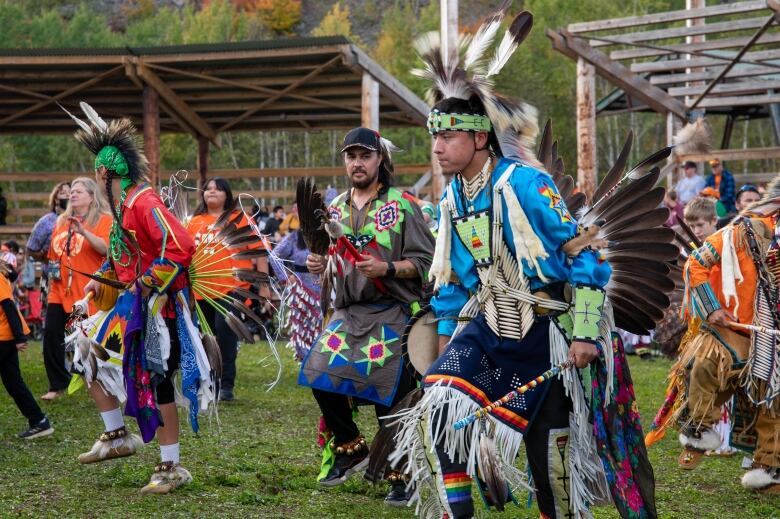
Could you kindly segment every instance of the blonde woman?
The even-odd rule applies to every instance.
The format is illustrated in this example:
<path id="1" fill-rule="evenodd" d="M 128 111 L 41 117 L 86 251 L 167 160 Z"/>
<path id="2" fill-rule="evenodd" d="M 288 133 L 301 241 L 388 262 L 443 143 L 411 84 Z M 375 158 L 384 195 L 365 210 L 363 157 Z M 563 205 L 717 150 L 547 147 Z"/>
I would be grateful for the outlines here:
<path id="1" fill-rule="evenodd" d="M 67 388 L 71 375 L 66 368 L 64 346 L 65 323 L 75 301 L 84 297 L 84 288 L 90 279 L 78 272 L 94 273 L 105 260 L 112 219 L 106 199 L 92 178 L 80 177 L 71 182 L 69 205 L 58 218 L 51 240 L 48 256 L 49 292 L 43 339 L 43 357 L 49 383 L 49 391 L 40 398 L 51 401 Z M 90 315 L 96 308 L 90 307 Z"/>

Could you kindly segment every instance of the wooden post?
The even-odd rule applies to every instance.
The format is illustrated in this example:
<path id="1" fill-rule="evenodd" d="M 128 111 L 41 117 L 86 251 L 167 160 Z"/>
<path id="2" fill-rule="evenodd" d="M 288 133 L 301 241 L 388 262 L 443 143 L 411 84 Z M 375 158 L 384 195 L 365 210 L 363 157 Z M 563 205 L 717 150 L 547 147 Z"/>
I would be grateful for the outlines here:
<path id="1" fill-rule="evenodd" d="M 577 184 L 580 190 L 590 199 L 594 193 L 597 177 L 596 136 L 596 113 L 595 68 L 580 57 L 577 62 L 577 81 L 576 86 L 577 108 Z"/>
<path id="2" fill-rule="evenodd" d="M 364 72 L 362 78 L 361 116 L 361 126 L 379 131 L 379 83 L 368 73 Z"/>
<path id="3" fill-rule="evenodd" d="M 674 137 L 681 127 L 681 122 L 671 111 L 666 114 L 667 119 L 666 122 L 667 145 L 669 146 L 673 144 Z M 679 168 L 674 154 L 672 154 L 667 161 L 666 176 L 667 189 L 673 189 L 676 184 L 675 174 Z"/>
<path id="4" fill-rule="evenodd" d="M 686 10 L 699 9 L 706 7 L 706 0 L 686 0 Z M 695 43 L 700 43 L 705 41 L 707 35 L 701 34 L 702 35 L 686 36 L 686 43 L 690 44 Z M 686 20 L 686 27 L 690 27 L 701 26 L 705 24 L 705 18 L 690 19 L 690 18 Z M 685 70 L 689 74 L 693 73 L 704 72 L 705 68 L 689 68 Z M 693 82 L 686 82 L 686 86 L 704 86 L 704 81 L 695 81 Z M 685 102 L 686 106 L 691 106 L 695 100 L 695 97 L 685 96 Z M 691 54 L 685 54 L 685 59 L 691 59 Z M 703 115 L 703 110 L 699 110 Z"/>
<path id="5" fill-rule="evenodd" d="M 458 0 L 441 0 L 440 7 L 440 28 L 441 37 L 442 53 L 445 57 L 451 52 L 455 52 L 458 47 L 459 34 L 458 33 Z"/>
<path id="6" fill-rule="evenodd" d="M 208 174 L 209 160 L 209 138 L 202 136 L 198 136 L 198 154 L 197 158 L 198 180 L 198 187 L 199 191 L 204 189 Z"/>
<path id="7" fill-rule="evenodd" d="M 143 106 L 143 123 L 144 149 L 149 165 L 149 179 L 154 189 L 157 189 L 159 182 L 160 148 L 159 94 L 151 87 L 145 86 L 143 90 L 142 104 Z"/>
<path id="8" fill-rule="evenodd" d="M 440 36 L 442 48 L 442 54 L 446 56 L 451 52 L 456 51 L 458 47 L 459 34 L 458 23 L 458 0 L 441 0 L 440 5 Z M 431 148 L 431 171 L 432 175 L 431 179 L 433 191 L 432 196 L 434 203 L 438 204 L 447 182 L 443 175 L 439 164 Z"/>

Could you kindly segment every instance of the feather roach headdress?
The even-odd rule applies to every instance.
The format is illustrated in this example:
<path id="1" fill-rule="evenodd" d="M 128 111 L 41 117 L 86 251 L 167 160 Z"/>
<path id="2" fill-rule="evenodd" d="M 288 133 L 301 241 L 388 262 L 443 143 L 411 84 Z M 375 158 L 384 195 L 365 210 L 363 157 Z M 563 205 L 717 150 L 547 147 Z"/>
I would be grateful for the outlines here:
<path id="1" fill-rule="evenodd" d="M 538 132 L 537 111 L 531 105 L 511 100 L 496 93 L 492 79 L 501 70 L 518 47 L 528 35 L 532 26 L 532 15 L 525 11 L 516 16 L 506 31 L 492 58 L 488 61 L 485 54 L 495 39 L 512 2 L 508 0 L 486 19 L 474 35 L 461 37 L 460 46 L 445 53 L 442 47 L 439 33 L 431 32 L 419 38 L 415 46 L 424 63 L 424 68 L 413 70 L 414 74 L 431 82 L 426 98 L 433 108 L 429 115 L 427 125 L 431 135 L 441 131 L 487 131 L 490 136 L 490 144 L 496 154 L 516 157 L 536 163 L 534 144 Z M 466 101 L 471 108 L 467 113 L 455 113 L 437 108 L 448 100 Z"/>
<path id="2" fill-rule="evenodd" d="M 104 167 L 108 170 L 106 192 L 114 219 L 109 239 L 109 253 L 112 259 L 119 262 L 123 255 L 133 254 L 129 247 L 138 248 L 132 235 L 121 227 L 122 217 L 122 204 L 130 187 L 146 177 L 148 162 L 142 150 L 142 146 L 135 127 L 129 118 L 116 119 L 106 123 L 88 103 L 80 102 L 80 106 L 89 122 L 82 121 L 60 105 L 63 110 L 75 121 L 80 128 L 73 136 L 96 156 L 94 168 Z M 122 195 L 117 205 L 113 199 L 111 184 L 115 177 L 121 178 Z M 121 239 L 123 235 L 127 242 Z"/>
<path id="3" fill-rule="evenodd" d="M 73 136 L 95 155 L 95 169 L 103 165 L 109 171 L 123 179 L 123 186 L 138 182 L 146 176 L 148 168 L 148 163 L 143 151 L 143 146 L 138 137 L 136 128 L 129 118 L 115 119 L 106 123 L 89 104 L 81 101 L 80 106 L 87 118 L 88 122 L 81 120 L 62 107 L 65 112 L 77 123 L 80 128 Z"/>

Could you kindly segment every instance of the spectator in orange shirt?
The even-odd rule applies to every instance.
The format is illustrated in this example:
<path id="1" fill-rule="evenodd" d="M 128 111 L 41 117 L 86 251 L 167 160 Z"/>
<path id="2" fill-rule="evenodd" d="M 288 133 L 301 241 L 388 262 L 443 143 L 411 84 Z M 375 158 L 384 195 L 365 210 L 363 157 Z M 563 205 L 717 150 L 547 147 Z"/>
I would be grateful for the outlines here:
<path id="1" fill-rule="evenodd" d="M 279 233 L 283 236 L 287 235 L 288 233 L 299 229 L 300 225 L 299 217 L 298 215 L 297 204 L 293 203 L 290 213 L 286 215 L 284 219 L 279 228 Z"/>
<path id="2" fill-rule="evenodd" d="M 18 436 L 24 439 L 32 439 L 49 435 L 53 433 L 53 428 L 48 419 L 34 399 L 23 379 L 20 369 L 18 352 L 26 349 L 29 329 L 13 301 L 10 281 L 5 277 L 10 268 L 5 262 L 0 260 L 0 377 L 6 390 L 24 416 L 28 419 L 29 427 Z"/>
<path id="3" fill-rule="evenodd" d="M 51 401 L 67 388 L 71 377 L 66 367 L 64 346 L 65 324 L 74 302 L 84 297 L 84 288 L 90 280 L 84 273 L 92 274 L 103 264 L 107 251 L 107 242 L 112 223 L 106 200 L 92 178 L 80 177 L 72 181 L 68 208 L 58 218 L 52 237 L 48 255 L 49 291 L 44 329 L 43 346 L 44 363 L 49 381 L 49 391 L 40 398 Z M 97 310 L 90 304 L 90 315 Z"/>
<path id="4" fill-rule="evenodd" d="M 226 211 L 233 218 L 240 214 L 229 183 L 224 179 L 216 177 L 208 181 L 203 191 L 201 201 L 187 227 L 197 246 L 204 244 L 211 248 L 212 262 L 217 262 L 222 259 L 232 262 L 224 267 L 247 268 L 255 268 L 261 272 L 268 273 L 267 258 L 263 257 L 252 260 L 234 260 L 229 257 L 233 251 L 226 250 L 216 238 L 217 232 L 212 229 L 215 223 Z M 223 372 L 220 384 L 220 400 L 230 401 L 234 399 L 233 393 L 236 375 L 236 361 L 238 349 L 238 338 L 228 325 L 223 315 L 208 304 L 200 304 L 199 306 L 206 319 L 207 324 L 216 337 L 222 354 Z M 218 301 L 222 296 L 230 294 L 235 287 L 247 290 L 251 287 L 248 282 L 240 281 L 231 276 L 212 279 L 209 283 L 213 290 L 211 297 Z M 246 215 L 242 215 L 236 227 L 241 228 L 250 225 Z M 270 295 L 266 286 L 260 295 L 267 299 Z"/>

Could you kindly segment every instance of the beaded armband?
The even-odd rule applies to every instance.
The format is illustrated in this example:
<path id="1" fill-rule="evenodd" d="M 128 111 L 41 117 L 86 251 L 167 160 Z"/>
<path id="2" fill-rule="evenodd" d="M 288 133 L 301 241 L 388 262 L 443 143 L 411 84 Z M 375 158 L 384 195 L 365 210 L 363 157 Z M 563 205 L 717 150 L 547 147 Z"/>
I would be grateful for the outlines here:
<path id="1" fill-rule="evenodd" d="M 705 282 L 692 288 L 691 289 L 691 296 L 694 310 L 699 317 L 706 320 L 709 315 L 722 308 L 709 282 Z"/>
<path id="2" fill-rule="evenodd" d="M 183 270 L 182 266 L 164 258 L 158 258 L 152 262 L 150 266 L 140 279 L 141 283 L 159 293 L 164 293 L 173 281 Z"/>
<path id="3" fill-rule="evenodd" d="M 599 323 L 602 317 L 602 311 L 605 298 L 605 293 L 602 289 L 585 286 L 580 286 L 575 289 L 575 298 L 574 302 L 575 306 L 573 333 L 573 340 L 582 341 L 595 342 L 600 334 L 599 327 Z"/>
<path id="4" fill-rule="evenodd" d="M 703 245 L 697 249 L 691 251 L 691 255 L 702 267 L 709 268 L 720 262 L 721 258 L 714 246 L 710 243 L 705 241 Z"/>

